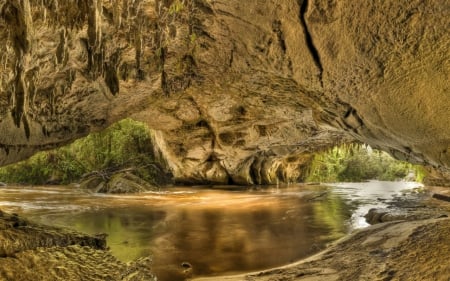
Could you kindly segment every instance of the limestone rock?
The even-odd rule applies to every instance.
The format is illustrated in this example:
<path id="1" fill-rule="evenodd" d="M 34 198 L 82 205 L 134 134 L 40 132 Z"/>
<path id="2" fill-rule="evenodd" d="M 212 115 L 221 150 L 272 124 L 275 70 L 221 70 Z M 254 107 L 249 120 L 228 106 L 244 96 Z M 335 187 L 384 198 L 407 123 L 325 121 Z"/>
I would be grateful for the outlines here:
<path id="1" fill-rule="evenodd" d="M 0 0 L 0 165 L 24 159 L 37 151 L 57 147 L 128 116 L 147 122 L 157 132 L 155 137 L 175 176 L 179 181 L 254 184 L 301 179 L 312 153 L 342 142 L 360 141 L 389 152 L 397 158 L 427 165 L 440 171 L 444 177 L 449 174 L 450 156 L 449 42 L 450 9 L 445 0 L 418 1 L 404 0 L 371 1 L 363 5 L 358 1 L 288 0 L 284 1 L 140 0 L 39 1 L 35 0 Z"/>
<path id="2" fill-rule="evenodd" d="M 46 247 L 59 246 L 63 247 L 71 245 L 78 245 L 91 247 L 95 249 L 106 249 L 106 244 L 105 237 L 102 235 L 95 237 L 86 235 L 71 231 L 64 231 L 58 228 L 39 225 L 21 218 L 16 214 L 8 214 L 0 211 L 0 257 L 11 256 L 19 252 L 34 250 L 40 247 Z"/>
<path id="3" fill-rule="evenodd" d="M 150 271 L 151 258 L 144 258 L 128 264 L 119 261 L 106 250 L 106 244 L 105 235 L 91 236 L 59 228 L 37 224 L 23 219 L 15 215 L 0 212 L 0 280 L 7 280 L 93 280 L 111 280 L 148 281 L 157 280 Z"/>

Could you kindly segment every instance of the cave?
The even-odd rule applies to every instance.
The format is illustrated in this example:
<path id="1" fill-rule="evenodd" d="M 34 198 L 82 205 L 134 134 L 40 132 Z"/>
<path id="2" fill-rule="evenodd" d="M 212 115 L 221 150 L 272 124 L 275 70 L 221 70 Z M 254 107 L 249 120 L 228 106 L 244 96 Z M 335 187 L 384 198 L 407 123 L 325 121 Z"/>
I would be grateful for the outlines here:
<path id="1" fill-rule="evenodd" d="M 176 183 L 244 186 L 285 184 L 298 181 L 314 155 L 338 145 L 363 143 L 388 153 L 397 159 L 424 166 L 428 173 L 424 185 L 439 187 L 440 198 L 445 198 L 450 184 L 450 147 L 449 36 L 448 32 L 450 7 L 444 0 L 418 1 L 399 0 L 375 1 L 363 5 L 355 0 L 218 1 L 210 0 L 79 0 L 75 1 L 1 0 L 0 6 L 0 166 L 16 163 L 39 152 L 61 147 L 128 117 L 143 122 L 153 131 L 153 141 Z M 431 258 L 413 277 L 397 262 L 407 245 L 414 244 L 418 249 L 403 261 L 418 264 L 416 257 L 431 243 L 448 241 L 448 220 L 443 217 L 423 221 L 382 224 L 367 231 L 372 240 L 352 240 L 367 248 L 368 257 L 377 267 L 385 256 L 393 259 L 374 269 L 378 275 L 361 272 L 345 276 L 334 264 L 324 265 L 323 258 L 299 263 L 286 280 L 299 280 L 321 276 L 330 280 L 369 276 L 389 280 L 406 280 L 420 276 L 424 281 L 450 277 L 448 265 Z M 25 251 L 36 251 L 39 262 L 62 254 L 77 262 L 76 270 L 87 278 L 97 270 L 99 259 L 107 260 L 100 279 L 125 280 L 151 280 L 152 273 L 144 258 L 131 264 L 117 263 L 105 249 L 104 237 L 90 237 L 41 226 L 16 215 L 0 212 L 5 238 L 30 227 L 36 234 L 25 239 L 22 246 L 12 249 L 6 241 L 0 258 L 25 255 Z M 395 247 L 388 243 L 380 248 L 371 248 L 380 236 L 396 228 L 401 230 L 401 242 Z M 1 277 L 12 281 L 15 272 L 32 268 L 33 263 L 11 264 Z M 52 275 L 77 280 L 65 266 L 55 263 Z M 330 249 L 325 256 L 351 250 L 352 245 L 344 241 Z M 276 278 L 276 272 L 263 272 L 259 276 L 247 277 L 257 280 Z M 448 246 L 443 245 L 436 253 L 440 258 L 450 256 Z M 45 249 L 45 236 L 51 236 L 55 242 Z M 37 248 L 28 249 L 26 239 L 32 241 Z M 191 268 L 188 261 L 183 268 L 188 272 Z M 361 258 L 354 262 L 363 266 Z"/>

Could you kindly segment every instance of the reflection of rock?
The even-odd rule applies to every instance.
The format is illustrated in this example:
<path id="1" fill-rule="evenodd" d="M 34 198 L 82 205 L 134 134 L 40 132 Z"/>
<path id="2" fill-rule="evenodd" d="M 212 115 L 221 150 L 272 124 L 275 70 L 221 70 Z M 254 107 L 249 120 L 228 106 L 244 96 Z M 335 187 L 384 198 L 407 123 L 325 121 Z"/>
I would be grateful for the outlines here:
<path id="1" fill-rule="evenodd" d="M 151 259 L 142 259 L 127 265 L 119 261 L 106 250 L 105 235 L 90 236 L 75 232 L 37 224 L 23 219 L 15 215 L 10 215 L 0 211 L 0 280 L 21 280 L 25 281 L 44 280 L 107 280 L 149 281 L 157 279 L 150 273 Z"/>
<path id="2" fill-rule="evenodd" d="M 117 173 L 110 176 L 107 176 L 95 173 L 86 178 L 80 183 L 80 187 L 88 189 L 98 193 L 136 193 L 148 191 L 153 190 L 159 189 L 139 177 L 127 172 L 120 172 L 122 173 Z"/>
<path id="3" fill-rule="evenodd" d="M 224 276 L 193 279 L 193 281 L 236 281 L 251 280 L 256 281 L 279 280 L 289 281 L 306 280 L 423 280 L 431 281 L 438 280 L 450 280 L 450 270 L 447 259 L 450 252 L 450 219 L 435 219 L 415 221 L 391 222 L 375 225 L 358 231 L 339 241 L 321 253 L 288 266 L 234 276 Z"/>

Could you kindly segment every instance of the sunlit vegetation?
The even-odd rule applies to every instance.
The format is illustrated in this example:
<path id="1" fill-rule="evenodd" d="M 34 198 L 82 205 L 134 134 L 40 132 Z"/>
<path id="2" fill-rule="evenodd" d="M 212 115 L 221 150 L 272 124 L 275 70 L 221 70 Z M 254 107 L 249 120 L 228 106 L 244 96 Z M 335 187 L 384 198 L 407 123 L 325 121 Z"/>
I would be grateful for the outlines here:
<path id="1" fill-rule="evenodd" d="M 355 182 L 369 180 L 373 179 L 391 181 L 407 179 L 421 182 L 425 174 L 425 170 L 420 166 L 396 160 L 387 153 L 373 149 L 370 146 L 357 144 L 351 144 L 333 148 L 323 152 L 316 154 L 312 163 L 307 181 L 314 182 Z"/>
<path id="2" fill-rule="evenodd" d="M 129 119 L 125 119 L 113 125 L 102 132 L 94 133 L 67 146 L 55 150 L 38 153 L 26 161 L 0 168 L 0 181 L 9 183 L 38 184 L 54 183 L 61 184 L 76 182 L 81 179 L 84 174 L 96 171 L 113 171 L 127 168 L 132 170 L 134 174 L 152 183 L 158 183 L 164 173 L 160 164 L 156 161 L 150 133 L 146 125 Z"/>
<path id="3" fill-rule="evenodd" d="M 333 194 L 324 194 L 323 200 L 316 200 L 312 203 L 313 213 L 312 219 L 315 221 L 315 225 L 322 225 L 327 226 L 330 231 L 328 234 L 328 239 L 333 240 L 338 239 L 348 232 L 346 222 L 351 215 L 353 210 L 351 206 L 346 204 L 346 202 L 340 197 Z"/>
<path id="4" fill-rule="evenodd" d="M 66 184 L 80 181 L 84 175 L 94 172 L 107 173 L 111 174 L 124 169 L 149 182 L 157 185 L 167 181 L 166 173 L 155 155 L 151 137 L 151 133 L 145 124 L 128 119 L 124 119 L 101 132 L 94 133 L 67 146 L 55 150 L 38 153 L 26 161 L 0 168 L 0 182 L 27 184 Z M 370 146 L 357 144 L 350 144 L 333 148 L 315 155 L 311 165 L 306 181 L 313 182 L 354 182 L 374 179 L 391 181 L 396 180 L 413 180 L 421 182 L 426 172 L 422 167 L 393 159 L 390 155 L 385 152 L 374 150 Z"/>

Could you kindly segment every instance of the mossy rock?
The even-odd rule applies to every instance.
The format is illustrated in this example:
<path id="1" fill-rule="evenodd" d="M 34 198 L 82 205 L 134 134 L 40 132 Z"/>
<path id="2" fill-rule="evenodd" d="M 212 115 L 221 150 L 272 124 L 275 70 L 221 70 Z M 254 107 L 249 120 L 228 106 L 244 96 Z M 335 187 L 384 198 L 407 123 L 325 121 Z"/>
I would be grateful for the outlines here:
<path id="1" fill-rule="evenodd" d="M 80 182 L 80 188 L 94 190 L 102 183 L 104 183 L 104 179 L 102 177 L 98 176 L 92 176 L 85 179 Z"/>
<path id="2" fill-rule="evenodd" d="M 112 194 L 133 193 L 138 193 L 148 191 L 155 191 L 159 188 L 151 184 L 137 176 L 129 172 L 114 173 L 108 180 L 98 175 L 94 175 L 88 178 L 80 183 L 80 187 L 92 190 L 97 193 L 108 193 Z"/>

